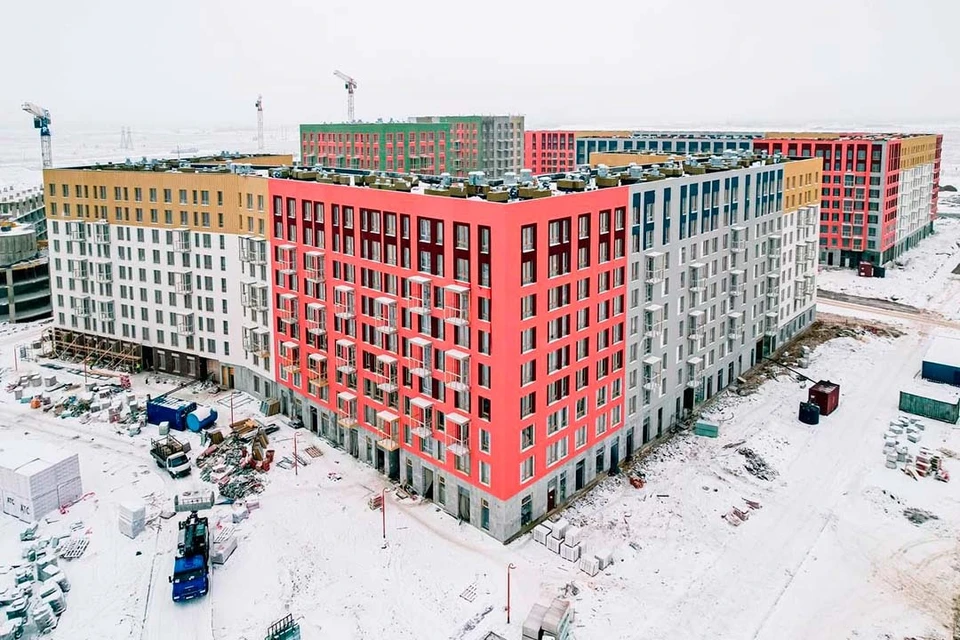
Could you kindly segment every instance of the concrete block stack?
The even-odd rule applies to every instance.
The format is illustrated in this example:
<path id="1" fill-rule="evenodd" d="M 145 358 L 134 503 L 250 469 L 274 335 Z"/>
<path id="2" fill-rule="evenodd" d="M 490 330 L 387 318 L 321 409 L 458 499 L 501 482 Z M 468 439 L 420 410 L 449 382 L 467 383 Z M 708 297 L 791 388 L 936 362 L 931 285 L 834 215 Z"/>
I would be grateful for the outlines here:
<path id="1" fill-rule="evenodd" d="M 145 529 L 146 521 L 146 508 L 143 503 L 135 502 L 127 502 L 119 504 L 118 511 L 118 525 L 121 533 L 132 539 L 137 537 Z"/>
<path id="2" fill-rule="evenodd" d="M 569 601 L 557 598 L 549 602 L 541 601 L 534 605 L 522 625 L 522 640 L 570 640 L 573 620 L 573 608 Z"/>

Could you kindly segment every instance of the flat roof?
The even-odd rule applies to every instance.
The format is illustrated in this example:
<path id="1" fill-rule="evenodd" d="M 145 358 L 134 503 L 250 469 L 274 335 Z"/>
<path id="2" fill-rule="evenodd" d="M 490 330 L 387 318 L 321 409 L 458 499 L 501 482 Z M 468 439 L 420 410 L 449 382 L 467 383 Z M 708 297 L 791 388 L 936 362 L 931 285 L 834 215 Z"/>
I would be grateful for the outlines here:
<path id="1" fill-rule="evenodd" d="M 0 468 L 10 470 L 22 475 L 31 475 L 55 465 L 78 454 L 33 442 L 15 441 L 13 442 L 4 442 L 0 450 Z"/>
<path id="2" fill-rule="evenodd" d="M 944 336 L 935 336 L 932 340 L 922 361 L 954 367 L 960 368 L 960 339 Z"/>
<path id="3" fill-rule="evenodd" d="M 922 379 L 918 377 L 903 387 L 901 391 L 914 395 L 955 405 L 960 399 L 960 388 L 955 387 L 944 383 L 938 383 Z"/>

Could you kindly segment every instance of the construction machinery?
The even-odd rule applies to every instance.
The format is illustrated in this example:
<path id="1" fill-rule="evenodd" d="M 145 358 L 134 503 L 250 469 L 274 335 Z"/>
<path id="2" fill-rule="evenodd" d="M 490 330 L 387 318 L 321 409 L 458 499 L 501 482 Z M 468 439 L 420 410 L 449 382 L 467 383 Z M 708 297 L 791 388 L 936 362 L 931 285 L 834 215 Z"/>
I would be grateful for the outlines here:
<path id="1" fill-rule="evenodd" d="M 172 584 L 172 599 L 176 602 L 184 601 L 203 596 L 209 591 L 209 558 L 210 536 L 207 517 L 199 517 L 195 510 L 187 518 L 179 523 L 179 535 L 173 575 L 170 580 Z"/>
<path id="2" fill-rule="evenodd" d="M 356 80 L 349 76 L 338 70 L 334 70 L 334 75 L 344 81 L 348 96 L 348 122 L 355 122 L 354 99 L 355 91 L 358 86 Z"/>
<path id="3" fill-rule="evenodd" d="M 33 103 L 25 102 L 21 105 L 23 110 L 34 117 L 34 127 L 40 130 L 41 149 L 42 157 L 42 167 L 45 169 L 52 168 L 51 137 L 50 127 L 51 120 L 51 116 L 49 111 Z"/>
<path id="4" fill-rule="evenodd" d="M 257 109 L 257 134 L 258 150 L 263 152 L 264 148 L 263 118 L 263 108 L 262 95 L 258 95 L 255 105 Z"/>

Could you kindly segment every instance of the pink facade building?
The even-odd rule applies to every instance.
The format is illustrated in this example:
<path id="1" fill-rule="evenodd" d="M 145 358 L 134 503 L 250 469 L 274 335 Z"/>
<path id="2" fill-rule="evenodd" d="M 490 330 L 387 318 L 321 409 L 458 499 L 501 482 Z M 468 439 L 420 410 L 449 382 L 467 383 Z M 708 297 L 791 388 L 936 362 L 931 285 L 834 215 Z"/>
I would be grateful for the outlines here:
<path id="1" fill-rule="evenodd" d="M 618 436 L 624 421 L 624 391 L 627 187 L 617 187 L 561 197 L 543 197 L 530 193 L 509 202 L 454 196 L 451 186 L 384 188 L 320 183 L 314 180 L 271 179 L 276 365 L 284 403 L 316 433 L 501 540 L 508 540 L 532 521 L 565 502 L 608 466 L 613 467 L 631 452 L 614 448 L 609 458 L 595 461 L 597 447 Z"/>
<path id="2" fill-rule="evenodd" d="M 531 169 L 534 175 L 553 173 L 572 172 L 575 168 L 575 135 L 573 131 L 542 130 L 532 130 L 524 132 L 524 168 Z"/>

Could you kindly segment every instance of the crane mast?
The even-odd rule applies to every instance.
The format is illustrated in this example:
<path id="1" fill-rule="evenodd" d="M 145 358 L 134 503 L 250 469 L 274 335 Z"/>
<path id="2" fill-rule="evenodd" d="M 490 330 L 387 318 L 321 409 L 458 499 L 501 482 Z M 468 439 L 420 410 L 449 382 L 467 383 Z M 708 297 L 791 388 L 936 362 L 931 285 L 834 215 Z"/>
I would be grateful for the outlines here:
<path id="1" fill-rule="evenodd" d="M 50 129 L 51 117 L 49 111 L 35 104 L 28 102 L 24 102 L 21 109 L 34 117 L 34 127 L 40 130 L 42 165 L 43 169 L 52 168 L 51 134 Z"/>
<path id="2" fill-rule="evenodd" d="M 348 96 L 348 122 L 355 122 L 354 101 L 354 95 L 358 85 L 356 80 L 342 72 L 338 70 L 334 71 L 335 76 L 344 81 Z"/>
<path id="3" fill-rule="evenodd" d="M 256 106 L 258 114 L 257 129 L 258 150 L 263 152 L 264 148 L 263 118 L 263 110 L 262 95 L 258 95 L 255 107 Z"/>

